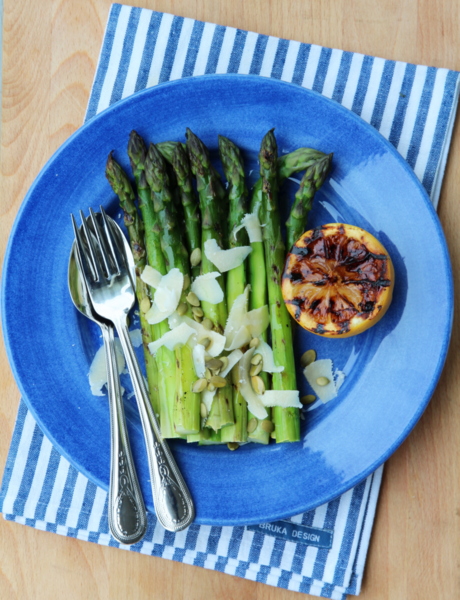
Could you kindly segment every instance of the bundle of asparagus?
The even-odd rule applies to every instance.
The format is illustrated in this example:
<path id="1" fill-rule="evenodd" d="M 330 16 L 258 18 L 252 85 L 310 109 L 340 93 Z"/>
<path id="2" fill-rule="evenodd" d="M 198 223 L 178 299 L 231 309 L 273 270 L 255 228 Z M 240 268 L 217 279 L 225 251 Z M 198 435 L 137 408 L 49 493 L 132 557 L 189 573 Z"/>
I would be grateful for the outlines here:
<path id="1" fill-rule="evenodd" d="M 130 135 L 128 150 L 135 186 L 110 152 L 106 167 L 106 177 L 119 199 L 136 264 L 136 288 L 144 346 L 147 378 L 153 407 L 159 416 L 163 437 L 179 437 L 202 444 L 226 443 L 231 450 L 248 441 L 267 444 L 272 437 L 277 442 L 294 442 L 300 440 L 299 407 L 290 317 L 283 301 L 280 284 L 286 256 L 278 207 L 279 189 L 284 180 L 297 172 L 305 171 L 286 224 L 286 240 L 289 248 L 303 233 L 314 196 L 328 174 L 332 156 L 309 148 L 302 148 L 278 158 L 276 139 L 271 129 L 262 140 L 259 156 L 260 178 L 252 189 L 250 202 L 241 152 L 231 140 L 219 135 L 219 152 L 227 184 L 223 185 L 221 178 L 211 161 L 208 149 L 194 133 L 187 128 L 185 142 L 164 142 L 148 145 L 134 130 Z"/>

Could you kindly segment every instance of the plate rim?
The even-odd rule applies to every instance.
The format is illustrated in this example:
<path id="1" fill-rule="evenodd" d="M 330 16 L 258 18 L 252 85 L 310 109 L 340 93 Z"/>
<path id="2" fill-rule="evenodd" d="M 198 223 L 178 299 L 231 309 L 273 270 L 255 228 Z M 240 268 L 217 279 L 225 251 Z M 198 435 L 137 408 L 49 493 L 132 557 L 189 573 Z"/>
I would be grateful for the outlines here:
<path id="1" fill-rule="evenodd" d="M 8 276 L 8 269 L 14 244 L 14 239 L 24 211 L 33 196 L 35 188 L 50 166 L 80 135 L 84 135 L 87 129 L 97 126 L 98 121 L 106 118 L 107 114 L 115 113 L 119 110 L 145 96 L 155 95 L 158 90 L 172 86 L 197 85 L 204 79 L 222 80 L 231 78 L 237 80 L 260 82 L 261 79 L 273 86 L 291 87 L 318 98 L 342 112 L 346 117 L 355 121 L 389 150 L 412 180 L 430 213 L 439 237 L 442 242 L 443 256 L 448 278 L 448 287 L 446 294 L 449 300 L 449 315 L 444 334 L 442 350 L 429 387 L 425 390 L 424 401 L 420 402 L 412 420 L 408 423 L 399 437 L 387 450 L 384 455 L 370 465 L 364 474 L 362 472 L 346 482 L 333 496 L 328 495 L 312 507 L 306 509 L 300 508 L 299 512 L 312 509 L 339 496 L 365 479 L 390 457 L 411 432 L 427 407 L 437 385 L 445 363 L 450 343 L 453 322 L 454 296 L 452 266 L 445 236 L 439 217 L 432 204 L 426 191 L 412 169 L 391 143 L 374 128 L 360 117 L 337 102 L 314 91 L 292 83 L 257 75 L 225 74 L 208 74 L 163 83 L 137 92 L 115 103 L 88 120 L 71 135 L 64 142 L 48 159 L 34 179 L 20 205 L 10 232 L 3 262 L 3 270 L 1 286 L 1 304 L 3 337 L 10 367 L 23 399 L 38 425 L 56 448 L 78 471 L 82 473 L 90 480 L 107 490 L 106 486 L 80 465 L 76 465 L 72 458 L 42 423 L 39 415 L 29 401 L 12 355 L 10 334 L 8 326 L 6 291 Z M 224 523 L 208 519 L 199 522 L 210 524 L 241 525 L 251 523 L 241 520 Z M 272 519 L 290 517 L 298 512 L 291 512 L 277 516 Z"/>

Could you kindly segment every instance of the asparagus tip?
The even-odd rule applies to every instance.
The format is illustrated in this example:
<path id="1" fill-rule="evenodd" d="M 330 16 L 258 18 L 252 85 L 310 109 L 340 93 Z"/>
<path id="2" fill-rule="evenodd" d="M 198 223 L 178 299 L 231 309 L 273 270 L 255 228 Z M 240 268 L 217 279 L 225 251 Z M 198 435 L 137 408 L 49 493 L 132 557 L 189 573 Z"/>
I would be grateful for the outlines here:
<path id="1" fill-rule="evenodd" d="M 106 163 L 106 172 L 107 170 L 107 169 L 112 168 L 114 160 L 113 156 L 114 152 L 114 150 L 111 150 L 108 155 L 108 157 Z"/>

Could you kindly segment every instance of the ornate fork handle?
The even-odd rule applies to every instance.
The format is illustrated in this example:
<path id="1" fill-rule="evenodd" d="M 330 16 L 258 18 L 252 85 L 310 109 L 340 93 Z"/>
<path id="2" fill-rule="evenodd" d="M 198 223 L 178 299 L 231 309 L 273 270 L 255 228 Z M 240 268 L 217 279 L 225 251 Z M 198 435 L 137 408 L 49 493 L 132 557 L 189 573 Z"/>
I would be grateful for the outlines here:
<path id="1" fill-rule="evenodd" d="M 100 322 L 104 342 L 108 379 L 108 392 L 110 408 L 111 438 L 111 459 L 108 514 L 110 530 L 115 539 L 124 544 L 134 544 L 144 536 L 147 526 L 146 511 L 132 456 L 128 437 L 115 353 L 113 328 Z"/>
<path id="2" fill-rule="evenodd" d="M 140 415 L 145 439 L 155 511 L 159 521 L 165 529 L 176 532 L 188 527 L 194 519 L 195 513 L 193 502 L 189 491 L 166 441 L 162 438 L 158 422 L 151 405 L 142 374 L 129 337 L 125 316 L 113 321 L 118 333 L 132 381 Z"/>

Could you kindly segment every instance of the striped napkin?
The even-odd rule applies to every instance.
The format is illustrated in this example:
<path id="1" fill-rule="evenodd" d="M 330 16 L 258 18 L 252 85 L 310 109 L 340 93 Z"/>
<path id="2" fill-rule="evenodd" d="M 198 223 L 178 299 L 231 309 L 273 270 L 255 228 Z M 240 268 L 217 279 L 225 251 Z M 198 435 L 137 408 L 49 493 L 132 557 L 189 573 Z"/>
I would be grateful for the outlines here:
<path id="1" fill-rule="evenodd" d="M 390 141 L 414 170 L 433 202 L 437 206 L 459 96 L 459 72 L 398 62 L 291 41 L 147 10 L 114 4 L 111 8 L 86 116 L 87 120 L 117 101 L 139 90 L 170 80 L 211 73 L 255 74 L 289 81 L 316 91 L 340 103 L 362 117 Z M 224 527 L 192 525 L 186 531 L 175 534 L 163 530 L 153 515 L 149 515 L 149 527 L 145 539 L 131 547 L 121 546 L 110 536 L 107 513 L 107 492 L 99 488 L 74 469 L 57 451 L 43 434 L 25 404 L 21 401 L 0 493 L 0 508 L 6 519 L 63 535 L 200 566 L 279 587 L 339 600 L 350 594 L 359 594 L 382 475 L 382 467 L 364 481 L 340 497 L 317 509 L 279 522 L 247 527 Z"/>

